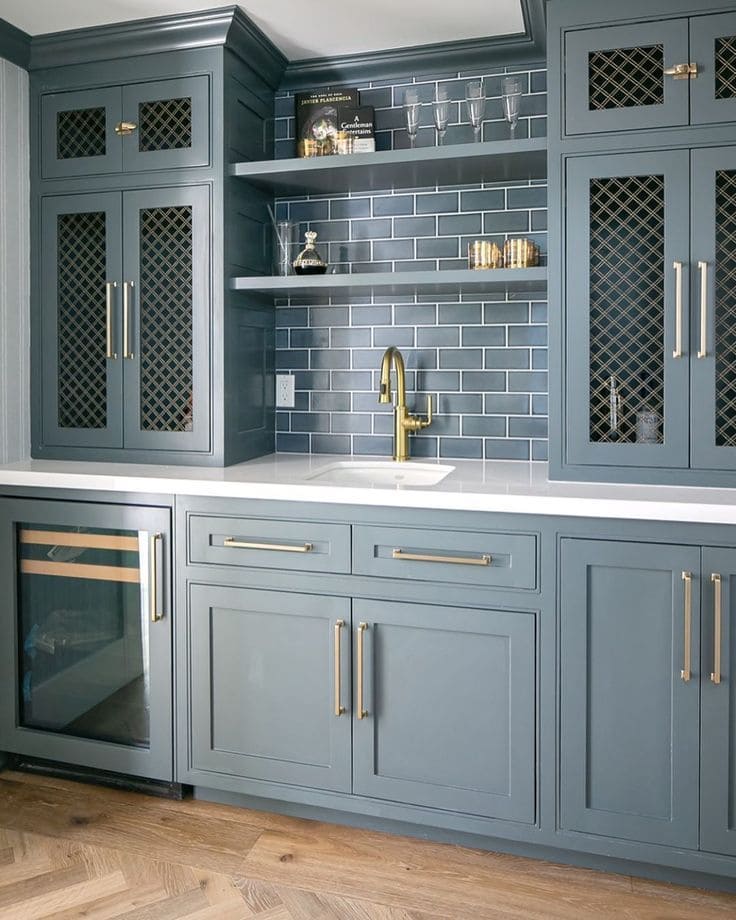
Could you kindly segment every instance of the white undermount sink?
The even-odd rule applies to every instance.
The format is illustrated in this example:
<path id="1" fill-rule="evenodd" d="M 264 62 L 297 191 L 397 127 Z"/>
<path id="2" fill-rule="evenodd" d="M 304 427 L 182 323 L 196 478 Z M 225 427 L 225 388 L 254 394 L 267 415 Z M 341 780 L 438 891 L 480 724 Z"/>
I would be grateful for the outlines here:
<path id="1" fill-rule="evenodd" d="M 409 486 L 434 486 L 455 470 L 455 466 L 415 462 L 371 461 L 340 461 L 326 466 L 306 476 L 307 480 L 320 482 L 325 484 L 396 487 Z"/>

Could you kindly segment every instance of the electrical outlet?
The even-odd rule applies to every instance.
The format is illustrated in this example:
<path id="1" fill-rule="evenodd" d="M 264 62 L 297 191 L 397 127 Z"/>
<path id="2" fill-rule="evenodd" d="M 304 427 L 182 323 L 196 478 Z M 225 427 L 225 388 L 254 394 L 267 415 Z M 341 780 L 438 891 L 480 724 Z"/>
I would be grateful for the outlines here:
<path id="1" fill-rule="evenodd" d="M 282 374 L 276 374 L 276 408 L 293 408 L 295 404 L 295 379 L 294 375 Z"/>

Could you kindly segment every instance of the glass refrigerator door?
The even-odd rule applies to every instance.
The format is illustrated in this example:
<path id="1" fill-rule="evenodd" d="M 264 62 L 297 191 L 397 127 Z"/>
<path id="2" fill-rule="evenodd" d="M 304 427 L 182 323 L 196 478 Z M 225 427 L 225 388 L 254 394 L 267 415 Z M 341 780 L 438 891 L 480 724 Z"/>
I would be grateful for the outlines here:
<path id="1" fill-rule="evenodd" d="M 151 695 L 149 637 L 152 614 L 148 574 L 157 542 L 145 531 L 17 523 L 16 546 L 18 565 L 18 631 L 20 726 L 76 737 L 104 741 L 145 749 L 150 748 L 150 703 Z"/>

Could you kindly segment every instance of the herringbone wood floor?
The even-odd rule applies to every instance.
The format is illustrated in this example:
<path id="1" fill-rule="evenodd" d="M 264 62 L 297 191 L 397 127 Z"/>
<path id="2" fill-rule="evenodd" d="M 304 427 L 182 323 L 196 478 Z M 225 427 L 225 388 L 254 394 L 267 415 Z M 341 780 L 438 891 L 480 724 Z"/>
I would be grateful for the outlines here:
<path id="1" fill-rule="evenodd" d="M 124 918 L 128 920 L 242 920 L 464 920 L 599 920 L 604 917 L 638 920 L 724 920 L 736 917 L 736 896 L 716 894 L 500 855 L 199 802 L 171 802 L 69 782 L 8 772 L 0 775 L 0 920 L 60 920 Z"/>

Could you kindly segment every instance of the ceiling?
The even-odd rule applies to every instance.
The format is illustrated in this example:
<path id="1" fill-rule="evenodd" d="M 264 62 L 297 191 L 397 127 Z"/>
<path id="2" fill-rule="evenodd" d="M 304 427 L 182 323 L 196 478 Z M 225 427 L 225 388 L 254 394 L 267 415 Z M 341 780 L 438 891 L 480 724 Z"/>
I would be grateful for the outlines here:
<path id="1" fill-rule="evenodd" d="M 524 29 L 520 0 L 375 0 L 246 0 L 239 5 L 291 61 L 319 57 L 330 57 L 467 39 L 523 33 Z M 33 35 L 227 6 L 227 0 L 0 0 L 0 18 Z"/>

